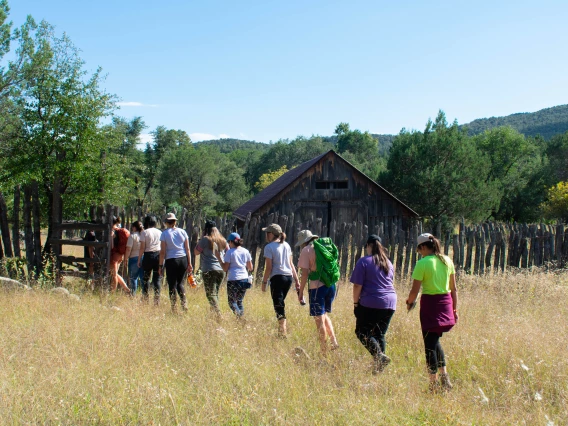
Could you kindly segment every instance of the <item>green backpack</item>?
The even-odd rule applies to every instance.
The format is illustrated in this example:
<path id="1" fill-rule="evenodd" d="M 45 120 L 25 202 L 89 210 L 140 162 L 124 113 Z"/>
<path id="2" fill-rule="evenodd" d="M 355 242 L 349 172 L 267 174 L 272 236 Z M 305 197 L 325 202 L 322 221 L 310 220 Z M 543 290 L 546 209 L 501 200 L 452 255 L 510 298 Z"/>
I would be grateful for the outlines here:
<path id="1" fill-rule="evenodd" d="M 338 250 L 330 238 L 320 238 L 312 241 L 316 256 L 316 260 L 317 270 L 309 274 L 309 280 L 318 280 L 324 283 L 328 287 L 333 286 L 339 279 L 340 275 L 338 261 Z"/>

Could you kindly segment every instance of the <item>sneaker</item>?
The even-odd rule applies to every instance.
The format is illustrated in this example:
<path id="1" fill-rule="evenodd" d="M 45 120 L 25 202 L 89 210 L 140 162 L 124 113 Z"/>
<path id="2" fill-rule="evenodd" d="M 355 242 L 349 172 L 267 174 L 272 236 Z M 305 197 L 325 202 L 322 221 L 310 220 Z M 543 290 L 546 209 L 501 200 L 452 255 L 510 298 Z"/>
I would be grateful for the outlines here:
<path id="1" fill-rule="evenodd" d="M 377 374 L 383 372 L 386 367 L 390 364 L 391 360 L 388 356 L 383 353 L 382 353 L 378 355 L 378 356 L 375 360 L 375 361 L 372 373 Z"/>
<path id="2" fill-rule="evenodd" d="M 440 374 L 440 386 L 442 390 L 446 391 L 450 391 L 453 387 L 453 386 L 449 378 L 449 376 L 446 372 L 446 374 Z"/>

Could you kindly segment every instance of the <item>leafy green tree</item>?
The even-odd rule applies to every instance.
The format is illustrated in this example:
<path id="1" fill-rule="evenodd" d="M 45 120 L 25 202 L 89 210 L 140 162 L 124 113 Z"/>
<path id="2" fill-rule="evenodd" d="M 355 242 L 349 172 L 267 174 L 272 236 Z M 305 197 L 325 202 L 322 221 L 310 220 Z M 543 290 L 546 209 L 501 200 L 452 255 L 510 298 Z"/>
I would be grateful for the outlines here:
<path id="1" fill-rule="evenodd" d="M 499 187 L 488 177 L 491 171 L 490 162 L 486 154 L 480 151 L 473 140 L 455 123 L 448 125 L 444 112 L 440 111 L 434 123 L 428 121 L 424 132 L 410 132 L 403 130 L 394 140 L 387 166 L 387 171 L 382 175 L 381 183 L 405 202 L 422 216 L 432 219 L 436 223 L 442 223 L 463 217 L 473 221 L 485 220 L 499 204 Z"/>
<path id="2" fill-rule="evenodd" d="M 209 215 L 231 211 L 243 202 L 247 194 L 247 188 L 241 173 L 236 164 L 224 156 L 215 148 L 210 146 L 201 146 L 183 145 L 167 151 L 160 162 L 156 178 L 162 202 L 167 205 L 176 203 L 186 208 L 190 214 L 202 213 Z"/>
<path id="3" fill-rule="evenodd" d="M 501 194 L 501 203 L 492 215 L 496 218 L 502 220 L 519 220 L 523 214 L 516 209 L 519 194 L 521 194 L 532 179 L 534 184 L 534 178 L 542 166 L 541 150 L 534 139 L 526 137 L 510 127 L 499 127 L 487 131 L 474 138 L 479 149 L 487 155 L 491 165 L 489 173 L 486 178 L 486 182 L 495 182 L 499 187 Z"/>
<path id="4" fill-rule="evenodd" d="M 352 163 L 359 169 L 373 180 L 377 180 L 381 172 L 385 171 L 386 165 L 386 161 L 379 153 L 379 140 L 368 132 L 362 132 L 359 130 L 350 130 L 349 123 L 340 123 L 336 128 L 335 133 L 337 136 L 337 142 L 336 146 L 338 151 L 344 158 Z"/>
<path id="5" fill-rule="evenodd" d="M 169 129 L 163 126 L 158 126 L 155 130 L 151 132 L 153 139 L 153 143 L 147 143 L 144 153 L 145 175 L 146 186 L 142 200 L 143 204 L 151 190 L 154 187 L 156 176 L 160 162 L 163 156 L 172 149 L 191 146 L 191 140 L 189 136 L 185 131 Z"/>
<path id="6" fill-rule="evenodd" d="M 94 183 L 98 181 L 101 174 L 111 172 L 100 161 L 113 155 L 109 152 L 107 156 L 101 155 L 109 149 L 108 140 L 101 136 L 99 124 L 103 118 L 110 116 L 115 106 L 115 98 L 100 88 L 102 78 L 100 68 L 89 76 L 77 49 L 67 36 L 57 37 L 49 24 L 42 21 L 28 47 L 31 55 L 30 66 L 31 71 L 19 86 L 19 95 L 15 100 L 21 124 L 18 137 L 10 141 L 8 167 L 22 183 L 39 182 L 46 201 L 46 214 L 49 238 L 52 234 L 54 220 L 62 220 L 52 216 L 52 209 L 54 185 L 58 182 L 67 212 L 75 211 L 83 206 L 109 200 Z M 115 170 L 112 185 L 120 185 L 121 175 Z M 48 239 L 43 250 L 50 250 Z"/>
<path id="7" fill-rule="evenodd" d="M 545 216 L 550 219 L 558 219 L 564 221 L 568 221 L 568 182 L 560 182 L 547 190 L 547 200 L 541 207 Z"/>
<path id="8" fill-rule="evenodd" d="M 264 174 L 260 176 L 259 181 L 255 184 L 255 188 L 257 191 L 261 191 L 267 187 L 280 177 L 285 174 L 288 170 L 286 166 L 282 166 L 280 169 L 270 172 Z"/>

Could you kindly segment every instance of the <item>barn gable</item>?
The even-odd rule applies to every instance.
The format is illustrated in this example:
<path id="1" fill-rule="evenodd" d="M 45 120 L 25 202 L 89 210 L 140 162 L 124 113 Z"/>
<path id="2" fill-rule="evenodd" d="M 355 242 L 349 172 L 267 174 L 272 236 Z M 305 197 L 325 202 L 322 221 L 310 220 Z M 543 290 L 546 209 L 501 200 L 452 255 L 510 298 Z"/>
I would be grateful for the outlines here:
<path id="1" fill-rule="evenodd" d="M 234 214 L 239 220 L 244 220 L 248 214 L 255 215 L 263 215 L 269 212 L 277 212 L 288 215 L 301 212 L 323 218 L 324 222 L 360 220 L 370 224 L 380 218 L 393 217 L 417 218 L 418 214 L 334 151 L 330 151 L 304 163 L 286 173 L 250 200 L 237 209 Z"/>

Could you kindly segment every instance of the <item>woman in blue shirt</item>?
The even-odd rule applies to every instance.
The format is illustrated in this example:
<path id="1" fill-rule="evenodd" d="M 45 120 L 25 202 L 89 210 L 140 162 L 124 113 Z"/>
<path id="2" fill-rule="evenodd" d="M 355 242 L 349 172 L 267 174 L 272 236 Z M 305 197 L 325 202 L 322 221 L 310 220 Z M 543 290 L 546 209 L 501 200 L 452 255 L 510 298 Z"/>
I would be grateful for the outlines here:
<path id="1" fill-rule="evenodd" d="M 176 293 L 179 295 L 183 311 L 187 311 L 187 304 L 185 292 L 184 279 L 185 273 L 191 273 L 192 269 L 188 235 L 184 230 L 176 227 L 177 219 L 173 213 L 168 213 L 165 220 L 167 229 L 160 235 L 161 247 L 159 265 L 159 275 L 163 276 L 163 266 L 165 263 L 166 273 L 166 278 L 168 283 L 171 305 L 174 312 L 176 311 Z"/>

